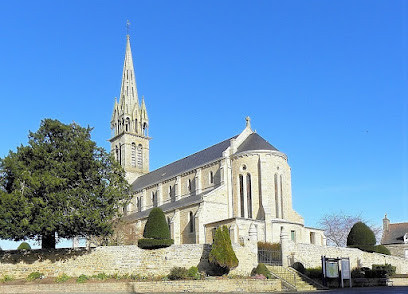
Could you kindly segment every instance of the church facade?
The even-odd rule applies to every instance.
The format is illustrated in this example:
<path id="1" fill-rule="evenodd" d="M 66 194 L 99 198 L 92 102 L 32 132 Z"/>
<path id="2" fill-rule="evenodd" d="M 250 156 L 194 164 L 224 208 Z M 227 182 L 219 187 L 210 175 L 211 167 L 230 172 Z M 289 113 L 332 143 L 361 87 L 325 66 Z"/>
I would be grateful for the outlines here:
<path id="1" fill-rule="evenodd" d="M 154 207 L 160 207 L 164 212 L 175 244 L 212 243 L 214 231 L 218 226 L 225 225 L 229 228 L 232 241 L 241 244 L 249 236 L 249 227 L 256 228 L 258 241 L 279 242 L 281 233 L 285 232 L 293 242 L 326 245 L 326 240 L 322 230 L 305 227 L 303 218 L 292 208 L 291 179 L 291 171 L 286 154 L 278 150 L 258 134 L 252 130 L 250 121 L 247 117 L 245 127 L 241 133 L 219 143 L 184 158 L 150 172 L 149 167 L 149 121 L 144 97 L 139 104 L 129 36 L 127 36 L 126 52 L 123 70 L 121 91 L 119 101 L 115 100 L 111 122 L 112 138 L 110 139 L 111 151 L 126 171 L 126 176 L 131 186 L 133 197 L 131 201 L 123 211 L 122 224 L 123 244 L 136 244 L 138 239 L 142 237 L 144 226 L 150 211 Z"/>

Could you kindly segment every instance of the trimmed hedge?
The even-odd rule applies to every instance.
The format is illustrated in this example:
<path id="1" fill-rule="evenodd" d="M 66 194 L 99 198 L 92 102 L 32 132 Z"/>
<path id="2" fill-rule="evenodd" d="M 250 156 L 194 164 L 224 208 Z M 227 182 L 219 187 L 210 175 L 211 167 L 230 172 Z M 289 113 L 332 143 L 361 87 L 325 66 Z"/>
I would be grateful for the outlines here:
<path id="1" fill-rule="evenodd" d="M 373 246 L 376 244 L 376 240 L 375 236 L 373 232 L 367 225 L 362 222 L 358 222 L 353 225 L 353 226 L 350 231 L 347 238 L 347 246 L 364 245 L 369 245 Z"/>
<path id="2" fill-rule="evenodd" d="M 353 245 L 351 246 L 347 246 L 351 248 L 356 248 L 366 252 L 373 253 L 378 253 L 387 255 L 391 255 L 390 251 L 383 245 L 374 245 L 376 246 L 370 245 Z"/>
<path id="3" fill-rule="evenodd" d="M 22 242 L 18 247 L 17 250 L 31 250 L 31 246 L 26 242 Z"/>
<path id="4" fill-rule="evenodd" d="M 174 244 L 174 240 L 170 238 L 170 231 L 163 212 L 161 209 L 156 207 L 151 210 L 149 214 L 148 219 L 145 225 L 143 236 L 146 238 L 138 240 L 138 247 L 145 249 L 156 249 L 161 248 L 168 247 Z"/>
<path id="5" fill-rule="evenodd" d="M 174 240 L 172 239 L 139 239 L 138 242 L 138 247 L 142 249 L 156 249 L 168 247 L 174 244 Z"/>
<path id="6" fill-rule="evenodd" d="M 259 241 L 258 243 L 257 241 L 258 249 L 269 250 L 281 250 L 281 245 L 280 243 L 276 243 L 264 242 Z"/>
<path id="7" fill-rule="evenodd" d="M 153 239 L 169 239 L 171 238 L 170 231 L 163 212 L 160 208 L 155 207 L 150 211 L 147 222 L 146 222 L 143 235 L 144 238 Z"/>
<path id="8" fill-rule="evenodd" d="M 269 270 L 268 269 L 265 264 L 261 263 L 259 263 L 256 268 L 253 269 L 251 273 L 251 276 L 260 275 L 262 275 L 268 279 L 272 278 L 271 277 L 271 274 Z"/>
<path id="9" fill-rule="evenodd" d="M 188 275 L 188 272 L 186 268 L 182 267 L 173 267 L 168 275 L 168 278 L 171 280 L 177 280 L 186 279 Z"/>

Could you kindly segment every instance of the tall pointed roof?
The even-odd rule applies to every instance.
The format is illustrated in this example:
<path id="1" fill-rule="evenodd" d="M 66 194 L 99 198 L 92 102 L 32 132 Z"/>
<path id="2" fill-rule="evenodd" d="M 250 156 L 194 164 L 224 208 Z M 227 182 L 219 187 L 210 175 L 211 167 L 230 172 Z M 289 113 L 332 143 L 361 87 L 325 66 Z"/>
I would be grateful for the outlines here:
<path id="1" fill-rule="evenodd" d="M 139 105 L 137 89 L 135 76 L 134 71 L 133 61 L 130 43 L 130 38 L 127 34 L 127 40 L 125 57 L 123 69 L 122 82 L 119 103 L 123 109 L 124 113 L 131 113 L 134 105 Z"/>

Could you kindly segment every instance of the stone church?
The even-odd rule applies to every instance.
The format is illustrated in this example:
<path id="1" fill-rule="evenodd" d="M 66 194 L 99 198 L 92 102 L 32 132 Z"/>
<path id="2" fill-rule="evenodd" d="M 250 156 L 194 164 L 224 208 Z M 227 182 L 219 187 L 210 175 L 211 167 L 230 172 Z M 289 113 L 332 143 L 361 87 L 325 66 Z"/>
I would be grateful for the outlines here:
<path id="1" fill-rule="evenodd" d="M 149 171 L 149 136 L 148 131 L 150 124 L 144 98 L 139 102 L 129 36 L 127 35 L 126 50 L 122 78 L 122 82 L 119 101 L 115 100 L 111 123 L 112 136 L 110 140 L 112 153 L 125 170 L 127 179 L 131 185 L 133 196 L 132 200 L 123 211 L 122 226 L 125 244 L 136 244 L 143 233 L 144 225 L 152 207 L 160 207 L 164 212 L 175 244 L 199 243 L 212 243 L 214 231 L 219 226 L 224 225 L 229 226 L 232 242 L 241 243 L 247 238 L 250 226 L 256 229 L 258 241 L 279 242 L 281 233 L 285 232 L 293 242 L 326 245 L 326 241 L 322 230 L 305 227 L 303 218 L 292 208 L 291 181 L 291 169 L 286 155 L 280 151 L 251 129 L 250 119 L 246 117 L 246 125 L 242 132 L 212 146 L 153 171 Z"/>

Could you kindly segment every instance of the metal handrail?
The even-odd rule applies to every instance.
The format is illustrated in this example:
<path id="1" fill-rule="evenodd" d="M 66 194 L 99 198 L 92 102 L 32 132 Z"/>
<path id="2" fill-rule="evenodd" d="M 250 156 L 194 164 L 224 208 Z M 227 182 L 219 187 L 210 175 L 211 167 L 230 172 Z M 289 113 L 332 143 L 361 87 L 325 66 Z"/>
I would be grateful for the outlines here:
<path id="1" fill-rule="evenodd" d="M 318 289 L 322 289 L 326 290 L 329 289 L 329 288 L 321 284 L 307 276 L 293 268 L 290 267 L 287 269 L 296 273 L 303 279 L 317 287 Z"/>

